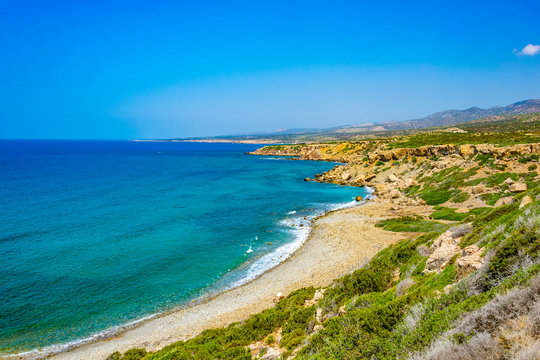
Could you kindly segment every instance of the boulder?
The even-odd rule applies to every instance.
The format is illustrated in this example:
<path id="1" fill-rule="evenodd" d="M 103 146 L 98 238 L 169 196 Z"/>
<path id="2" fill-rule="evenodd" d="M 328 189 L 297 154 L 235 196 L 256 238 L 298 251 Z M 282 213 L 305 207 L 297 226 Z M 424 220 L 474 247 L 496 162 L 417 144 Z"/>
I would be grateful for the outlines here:
<path id="1" fill-rule="evenodd" d="M 356 196 L 355 199 L 355 200 L 359 202 L 363 200 L 362 196 L 358 195 L 360 196 Z"/>
<path id="2" fill-rule="evenodd" d="M 399 181 L 399 180 L 395 174 L 391 174 L 387 176 L 386 182 L 393 183 Z"/>
<path id="3" fill-rule="evenodd" d="M 510 178 L 508 178 L 502 183 L 510 185 L 514 183 L 514 180 L 513 179 L 509 177 Z"/>
<path id="4" fill-rule="evenodd" d="M 316 290 L 314 295 L 312 299 L 306 300 L 304 304 L 305 307 L 309 307 L 315 305 L 319 300 L 323 298 L 325 290 L 326 289 L 319 289 L 317 290 Z"/>
<path id="5" fill-rule="evenodd" d="M 389 196 L 393 199 L 399 198 L 401 195 L 400 191 L 396 189 L 392 189 L 394 190 L 391 190 Z"/>
<path id="6" fill-rule="evenodd" d="M 471 193 L 475 195 L 481 194 L 485 192 L 486 192 L 486 187 L 483 185 L 477 185 L 471 189 Z"/>
<path id="7" fill-rule="evenodd" d="M 524 197 L 523 197 L 521 202 L 519 206 L 520 209 L 531 203 L 532 203 L 532 199 L 528 195 Z"/>
<path id="8" fill-rule="evenodd" d="M 459 238 L 453 238 L 451 231 L 447 231 L 442 234 L 436 239 L 431 247 L 431 254 L 426 262 L 425 268 L 422 273 L 427 273 L 438 272 L 442 271 L 446 266 L 451 258 L 456 254 L 460 252 L 460 249 L 458 245 L 459 241 Z"/>
<path id="9" fill-rule="evenodd" d="M 371 174 L 371 175 L 366 176 L 364 180 L 367 182 L 369 182 L 375 178 L 376 176 L 375 174 Z"/>
<path id="10" fill-rule="evenodd" d="M 409 178 L 407 179 L 406 179 L 404 183 L 404 187 L 406 187 L 417 186 L 418 184 L 418 183 L 415 179 Z"/>
<path id="11" fill-rule="evenodd" d="M 515 182 L 509 187 L 509 191 L 512 192 L 516 193 L 523 192 L 527 190 L 527 185 L 524 183 L 519 182 Z"/>
<path id="12" fill-rule="evenodd" d="M 285 298 L 285 295 L 283 293 L 279 292 L 275 294 L 274 302 L 276 303 L 280 301 Z"/>
<path id="13" fill-rule="evenodd" d="M 472 245 L 463 249 L 461 257 L 457 259 L 456 264 L 458 276 L 462 277 L 472 272 L 477 270 L 481 267 L 483 263 L 483 259 L 480 255 L 480 250 L 477 245 Z"/>
<path id="14" fill-rule="evenodd" d="M 509 204 L 513 202 L 513 197 L 511 196 L 507 196 L 509 197 L 504 197 L 497 200 L 494 206 L 497 207 Z"/>
<path id="15" fill-rule="evenodd" d="M 323 309 L 321 308 L 317 308 L 316 311 L 316 320 L 317 322 L 321 322 L 323 318 Z"/>
<path id="16" fill-rule="evenodd" d="M 265 360 L 276 360 L 280 358 L 281 358 L 282 352 L 278 349 L 271 347 L 263 347 L 266 348 L 266 352 L 261 356 L 259 356 L 260 359 Z"/>
<path id="17" fill-rule="evenodd" d="M 342 179 L 344 180 L 348 180 L 352 177 L 350 173 L 343 173 L 341 176 Z"/>
<path id="18" fill-rule="evenodd" d="M 322 328 L 323 330 L 323 326 L 319 324 L 318 324 L 314 326 L 312 332 L 315 333 L 321 330 Z"/>

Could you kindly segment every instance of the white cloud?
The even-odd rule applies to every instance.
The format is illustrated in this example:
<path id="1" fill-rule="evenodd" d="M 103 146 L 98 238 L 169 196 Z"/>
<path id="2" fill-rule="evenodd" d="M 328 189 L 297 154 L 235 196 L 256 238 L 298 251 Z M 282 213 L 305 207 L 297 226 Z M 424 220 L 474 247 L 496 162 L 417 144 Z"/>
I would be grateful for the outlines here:
<path id="1" fill-rule="evenodd" d="M 540 45 L 527 44 L 522 50 L 518 52 L 515 51 L 517 50 L 513 50 L 519 55 L 524 56 L 533 56 L 539 53 L 540 53 Z"/>

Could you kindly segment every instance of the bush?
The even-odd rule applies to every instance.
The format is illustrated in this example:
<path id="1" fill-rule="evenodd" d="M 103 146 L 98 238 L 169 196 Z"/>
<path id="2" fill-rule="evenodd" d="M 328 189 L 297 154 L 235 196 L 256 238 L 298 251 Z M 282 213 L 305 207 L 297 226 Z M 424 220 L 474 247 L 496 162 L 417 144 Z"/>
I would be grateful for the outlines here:
<path id="1" fill-rule="evenodd" d="M 456 209 L 444 207 L 435 207 L 436 211 L 431 214 L 432 219 L 442 219 L 452 221 L 460 221 L 469 216 L 469 214 L 467 213 L 456 213 Z"/>
<path id="2" fill-rule="evenodd" d="M 265 343 L 269 345 L 273 344 L 275 341 L 275 337 L 273 335 L 269 335 L 265 340 Z"/>
<path id="3" fill-rule="evenodd" d="M 517 181 L 519 178 L 517 174 L 513 173 L 504 172 L 502 173 L 497 173 L 490 176 L 486 179 L 486 182 L 487 186 L 492 187 L 500 184 L 507 179 L 510 178 L 514 181 Z"/>
<path id="4" fill-rule="evenodd" d="M 464 192 L 460 192 L 452 198 L 452 202 L 457 203 L 461 203 L 469 199 L 469 195 L 468 194 Z"/>
<path id="5" fill-rule="evenodd" d="M 424 220 L 420 218 L 410 217 L 406 216 L 408 217 L 404 217 L 379 221 L 376 225 L 377 226 L 389 231 L 400 232 L 426 232 L 439 231 L 444 230 L 447 226 L 439 222 L 427 220 Z"/>
<path id="6" fill-rule="evenodd" d="M 457 238 L 462 237 L 468 234 L 472 231 L 472 226 L 467 224 L 463 224 L 452 228 L 448 231 L 450 231 L 453 238 Z"/>
<path id="7" fill-rule="evenodd" d="M 415 282 L 413 279 L 409 278 L 408 278 L 401 281 L 396 288 L 396 296 L 400 296 L 404 294 L 405 290 L 406 290 L 415 284 Z"/>
<path id="8" fill-rule="evenodd" d="M 431 187 L 427 187 L 419 192 L 420 197 L 429 205 L 438 205 L 446 202 L 449 200 L 459 192 L 459 190 L 441 190 Z"/>
<path id="9" fill-rule="evenodd" d="M 120 359 L 125 360 L 139 360 L 144 358 L 147 354 L 146 350 L 145 349 L 141 349 L 135 348 L 137 349 L 131 349 L 124 353 L 123 357 Z"/>

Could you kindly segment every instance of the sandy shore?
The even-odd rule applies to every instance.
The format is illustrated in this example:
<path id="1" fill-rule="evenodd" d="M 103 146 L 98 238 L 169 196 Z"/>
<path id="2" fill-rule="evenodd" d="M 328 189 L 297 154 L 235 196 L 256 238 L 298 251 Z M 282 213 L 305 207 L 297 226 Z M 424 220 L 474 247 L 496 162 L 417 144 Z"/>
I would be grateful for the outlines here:
<path id="1" fill-rule="evenodd" d="M 206 329 L 225 326 L 230 323 L 240 321 L 273 305 L 273 301 L 277 291 L 287 294 L 301 287 L 310 286 L 321 287 L 330 284 L 333 279 L 340 277 L 358 268 L 383 248 L 404 238 L 406 234 L 389 232 L 373 226 L 379 219 L 422 212 L 420 208 L 412 207 L 405 208 L 398 213 L 392 209 L 390 204 L 377 200 L 373 200 L 364 205 L 331 212 L 315 220 L 308 240 L 295 254 L 281 264 L 265 273 L 258 278 L 242 286 L 220 294 L 207 301 L 182 310 L 149 320 L 112 338 L 84 345 L 75 349 L 54 355 L 52 359 L 104 359 L 110 354 L 116 351 L 124 352 L 131 348 L 145 348 L 150 351 L 154 351 L 179 340 L 185 340 L 194 336 Z"/>

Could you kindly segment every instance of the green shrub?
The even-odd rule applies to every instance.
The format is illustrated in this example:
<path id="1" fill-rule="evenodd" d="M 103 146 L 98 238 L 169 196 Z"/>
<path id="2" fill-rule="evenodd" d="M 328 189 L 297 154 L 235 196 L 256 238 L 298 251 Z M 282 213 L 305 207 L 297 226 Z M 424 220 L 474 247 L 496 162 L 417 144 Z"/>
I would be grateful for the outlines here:
<path id="1" fill-rule="evenodd" d="M 420 197 L 429 205 L 438 205 L 446 202 L 449 200 L 459 192 L 459 190 L 441 190 L 431 187 L 426 187 L 419 192 Z"/>
<path id="2" fill-rule="evenodd" d="M 431 214 L 432 219 L 441 219 L 453 221 L 460 221 L 469 216 L 469 214 L 467 213 L 456 213 L 456 209 L 449 208 L 445 207 L 435 207 L 436 211 Z"/>
<path id="3" fill-rule="evenodd" d="M 139 360 L 144 358 L 147 354 L 146 350 L 144 349 L 139 349 L 135 348 L 137 349 L 131 349 L 124 353 L 123 357 L 120 359 L 125 360 Z"/>
<path id="4" fill-rule="evenodd" d="M 117 352 L 115 352 L 109 355 L 106 359 L 107 360 L 121 360 L 122 356 L 120 352 L 119 354 L 118 350 Z"/>
<path id="5" fill-rule="evenodd" d="M 273 335 L 269 335 L 265 340 L 265 343 L 269 345 L 273 344 L 275 341 L 275 337 Z"/>
<path id="6" fill-rule="evenodd" d="M 461 192 L 459 193 L 453 197 L 451 201 L 455 203 L 461 203 L 469 199 L 469 194 L 465 192 Z"/>
<path id="7" fill-rule="evenodd" d="M 445 229 L 447 225 L 437 222 L 428 220 L 424 220 L 420 218 L 416 217 L 403 217 L 399 218 L 389 219 L 380 221 L 375 225 L 389 231 L 400 232 L 426 232 L 439 231 Z"/>
<path id="8" fill-rule="evenodd" d="M 519 178 L 517 174 L 515 173 L 510 173 L 505 172 L 501 173 L 497 173 L 490 176 L 486 179 L 486 182 L 487 186 L 492 187 L 500 184 L 508 178 L 510 178 L 514 181 L 517 181 Z"/>

